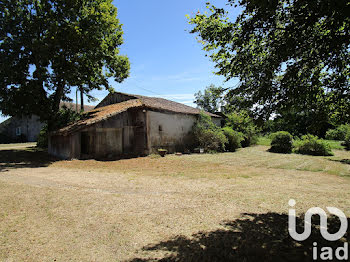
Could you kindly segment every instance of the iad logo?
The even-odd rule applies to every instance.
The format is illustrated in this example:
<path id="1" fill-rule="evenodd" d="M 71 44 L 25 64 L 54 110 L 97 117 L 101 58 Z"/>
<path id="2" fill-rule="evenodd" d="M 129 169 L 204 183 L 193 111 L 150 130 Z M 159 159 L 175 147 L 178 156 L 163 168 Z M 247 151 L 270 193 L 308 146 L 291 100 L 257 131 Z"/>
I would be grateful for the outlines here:
<path id="1" fill-rule="evenodd" d="M 328 213 L 335 215 L 340 219 L 341 225 L 337 233 L 332 234 L 328 232 L 327 225 L 327 216 L 326 212 L 322 209 L 318 207 L 312 207 L 305 213 L 304 232 L 302 233 L 296 233 L 296 214 L 295 209 L 289 209 L 288 226 L 289 233 L 291 237 L 297 241 L 303 241 L 307 239 L 311 234 L 312 224 L 311 219 L 313 215 L 319 215 L 320 219 L 320 231 L 323 238 L 329 241 L 336 241 L 342 238 L 345 234 L 347 232 L 348 224 L 347 218 L 343 212 L 337 208 L 333 207 L 327 207 Z M 339 260 L 347 260 L 349 251 L 348 248 L 348 243 L 346 242 L 343 247 L 338 247 L 335 251 L 335 257 Z M 320 259 L 325 260 L 333 260 L 333 251 L 331 247 L 321 247 Z M 317 243 L 313 242 L 313 258 L 315 261 L 318 257 Z M 296 205 L 296 201 L 293 199 L 289 199 L 289 206 L 293 207 Z"/>

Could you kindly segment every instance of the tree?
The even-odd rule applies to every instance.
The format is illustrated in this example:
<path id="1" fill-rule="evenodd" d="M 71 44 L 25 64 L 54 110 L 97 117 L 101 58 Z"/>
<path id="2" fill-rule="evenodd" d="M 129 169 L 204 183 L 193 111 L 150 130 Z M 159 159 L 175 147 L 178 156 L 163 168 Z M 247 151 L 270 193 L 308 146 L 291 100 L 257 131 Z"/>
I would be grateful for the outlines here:
<path id="1" fill-rule="evenodd" d="M 260 130 L 259 129 L 255 124 L 253 119 L 249 116 L 248 112 L 244 111 L 239 111 L 235 112 L 231 112 L 228 114 L 226 114 L 225 125 L 225 127 L 228 127 L 242 134 L 243 134 L 243 141 L 241 141 L 242 148 L 243 147 L 247 147 L 253 145 L 257 143 L 257 135 Z"/>
<path id="2" fill-rule="evenodd" d="M 223 106 L 223 102 L 224 88 L 220 87 L 216 87 L 216 86 L 212 84 L 208 87 L 206 87 L 203 93 L 200 91 L 196 93 L 195 94 L 195 99 L 194 103 L 200 108 L 208 112 L 214 113 L 219 111 L 222 109 L 219 107 Z"/>
<path id="3" fill-rule="evenodd" d="M 110 0 L 5 0 L 0 3 L 0 58 L 2 62 L 0 66 L 0 109 L 4 114 L 11 115 L 36 114 L 43 120 L 53 121 L 59 110 L 60 100 L 69 100 L 67 96 L 73 86 L 77 86 L 87 92 L 104 87 L 111 90 L 107 79 L 113 77 L 118 82 L 122 82 L 129 74 L 130 63 L 127 57 L 119 54 L 119 47 L 123 42 L 122 36 L 123 32 L 117 16 L 117 10 Z"/>
<path id="4" fill-rule="evenodd" d="M 82 113 L 73 110 L 64 106 L 58 111 L 54 123 L 51 124 L 54 126 L 50 127 L 55 130 L 59 129 L 68 125 L 69 124 L 78 120 L 82 117 Z M 48 126 L 49 125 L 45 124 L 40 131 L 40 132 L 37 139 L 37 146 L 41 148 L 47 148 L 48 146 L 49 133 Z"/>
<path id="5" fill-rule="evenodd" d="M 326 101 L 332 112 L 342 121 L 349 119 L 350 86 L 349 82 L 350 70 L 349 61 L 350 33 L 350 5 L 348 0 L 341 0 L 337 1 L 327 0 L 306 1 L 302 0 L 273 0 L 267 1 L 245 0 L 228 0 L 229 5 L 239 7 L 244 11 L 235 19 L 231 19 L 229 12 L 221 8 L 217 8 L 208 4 L 209 14 L 198 13 L 188 21 L 194 26 L 191 33 L 198 34 L 204 50 L 208 52 L 217 69 L 217 75 L 223 75 L 227 80 L 238 78 L 240 82 L 238 87 L 230 90 L 231 103 L 248 108 L 253 108 L 257 116 L 267 119 L 278 110 L 286 110 L 290 108 L 307 113 L 312 112 L 316 108 L 310 108 L 311 101 Z"/>

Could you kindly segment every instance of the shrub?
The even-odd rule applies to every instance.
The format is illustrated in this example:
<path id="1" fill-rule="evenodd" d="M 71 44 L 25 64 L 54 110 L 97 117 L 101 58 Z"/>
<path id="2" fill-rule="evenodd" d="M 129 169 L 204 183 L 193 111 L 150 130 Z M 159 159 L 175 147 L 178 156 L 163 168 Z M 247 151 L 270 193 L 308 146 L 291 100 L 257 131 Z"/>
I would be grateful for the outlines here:
<path id="1" fill-rule="evenodd" d="M 325 141 L 321 139 L 318 139 L 318 137 L 309 134 L 307 135 L 302 136 L 301 140 L 297 141 L 295 144 L 296 149 L 295 152 L 301 154 L 311 155 L 318 156 L 330 156 L 334 155 L 332 151 L 331 150 L 331 146 Z"/>
<path id="2" fill-rule="evenodd" d="M 244 139 L 243 133 L 235 131 L 232 128 L 228 127 L 224 127 L 222 130 L 224 134 L 227 139 L 227 143 L 225 144 L 225 148 L 227 151 L 234 152 L 236 149 L 241 147 L 241 143 Z"/>
<path id="3" fill-rule="evenodd" d="M 37 147 L 43 148 L 47 148 L 48 146 L 48 128 L 46 124 L 45 124 L 40 131 L 40 132 L 37 139 Z"/>
<path id="4" fill-rule="evenodd" d="M 348 132 L 350 132 L 350 125 L 348 124 L 346 125 L 341 125 L 334 129 L 329 129 L 326 133 L 326 134 L 325 138 L 329 140 L 341 140 L 339 141 L 345 140 L 345 137 Z"/>
<path id="5" fill-rule="evenodd" d="M 345 137 L 344 142 L 343 144 L 346 150 L 350 150 L 350 131 L 348 131 Z"/>
<path id="6" fill-rule="evenodd" d="M 342 139 L 343 137 L 341 133 L 340 133 L 338 129 L 329 129 L 326 133 L 325 138 L 328 140 L 344 140 Z"/>
<path id="7" fill-rule="evenodd" d="M 201 147 L 204 148 L 205 152 L 213 152 L 224 151 L 227 140 L 224 134 L 220 131 L 206 130 L 202 130 L 201 134 L 199 136 L 199 140 L 198 140 Z"/>
<path id="8" fill-rule="evenodd" d="M 244 138 L 242 142 L 241 143 L 242 147 L 248 147 L 254 145 L 256 145 L 258 140 L 257 130 L 256 126 L 251 126 L 246 129 L 246 130 L 243 134 L 243 138 Z"/>
<path id="9" fill-rule="evenodd" d="M 258 130 L 257 126 L 254 124 L 253 119 L 249 116 L 247 112 L 243 111 L 239 111 L 241 112 L 234 112 L 230 114 L 227 115 L 226 123 L 225 127 L 229 127 L 238 132 L 242 133 L 244 138 L 241 143 L 242 147 L 247 147 L 256 144 L 258 140 L 258 135 L 257 137 Z"/>
<path id="10" fill-rule="evenodd" d="M 193 133 L 198 144 L 202 148 L 207 152 L 211 152 L 224 151 L 225 149 L 225 145 L 228 141 L 221 129 L 213 123 L 210 117 L 203 112 L 201 112 L 198 119 L 195 124 L 193 128 Z"/>
<path id="11" fill-rule="evenodd" d="M 279 153 L 290 153 L 292 152 L 293 144 L 293 139 L 292 135 L 288 132 L 284 131 L 278 131 L 280 132 L 273 133 L 271 136 L 272 140 L 271 143 L 271 147 L 269 150 L 270 152 Z"/>

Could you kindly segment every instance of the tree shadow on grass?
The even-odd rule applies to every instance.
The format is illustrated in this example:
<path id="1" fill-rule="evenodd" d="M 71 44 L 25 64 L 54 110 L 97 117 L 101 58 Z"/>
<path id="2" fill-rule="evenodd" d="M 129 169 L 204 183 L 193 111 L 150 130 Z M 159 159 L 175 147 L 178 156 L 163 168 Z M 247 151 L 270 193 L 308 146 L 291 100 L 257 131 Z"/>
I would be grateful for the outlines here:
<path id="1" fill-rule="evenodd" d="M 0 150 L 0 172 L 8 171 L 9 169 L 24 168 L 30 168 L 45 167 L 58 160 L 57 159 L 49 155 L 46 150 L 41 149 L 36 147 L 28 147 L 28 148 Z"/>
<path id="2" fill-rule="evenodd" d="M 319 255 L 321 248 L 326 246 L 336 248 L 344 245 L 344 240 L 349 242 L 349 230 L 341 241 L 330 242 L 325 240 L 320 233 L 319 228 L 319 217 L 313 215 L 312 228 L 312 234 L 308 239 L 302 242 L 298 242 L 291 238 L 288 232 L 288 215 L 275 213 L 255 214 L 246 214 L 236 220 L 223 223 L 225 229 L 221 229 L 209 232 L 200 232 L 195 234 L 190 238 L 183 236 L 178 236 L 172 239 L 149 246 L 144 247 L 143 250 L 152 255 L 152 252 L 163 251 L 171 254 L 159 260 L 155 258 L 136 258 L 131 261 L 196 261 L 293 261 L 313 261 L 312 252 L 313 242 L 317 242 Z M 328 217 L 328 232 L 333 233 L 338 231 L 340 224 L 339 218 L 334 217 Z M 303 228 L 304 220 L 297 218 L 297 232 L 303 232 Z"/>
<path id="3" fill-rule="evenodd" d="M 338 162 L 343 164 L 347 164 L 350 165 L 350 159 L 343 159 L 339 160 L 333 159 L 328 159 L 331 161 Z"/>

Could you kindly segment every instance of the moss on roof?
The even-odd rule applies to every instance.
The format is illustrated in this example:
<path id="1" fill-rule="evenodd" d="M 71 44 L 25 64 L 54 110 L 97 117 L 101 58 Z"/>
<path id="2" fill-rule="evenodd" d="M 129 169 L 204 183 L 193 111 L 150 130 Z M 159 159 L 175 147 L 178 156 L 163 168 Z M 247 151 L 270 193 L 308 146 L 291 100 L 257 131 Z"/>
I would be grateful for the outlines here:
<path id="1" fill-rule="evenodd" d="M 53 134 L 68 134 L 77 131 L 101 121 L 105 120 L 118 114 L 126 111 L 130 108 L 142 107 L 142 103 L 137 99 L 134 99 L 123 102 L 106 106 L 104 107 L 97 108 L 84 114 L 81 119 L 65 127 L 58 130 Z"/>
<path id="2" fill-rule="evenodd" d="M 135 95 L 130 95 L 136 99 L 131 99 L 126 101 L 105 106 L 101 107 L 97 107 L 91 111 L 87 113 L 79 120 L 53 133 L 54 134 L 66 135 L 80 130 L 84 128 L 109 118 L 126 111 L 131 108 L 145 108 L 153 110 L 173 112 L 175 113 L 196 115 L 200 114 L 201 110 L 176 102 L 161 98 L 141 96 Z M 211 113 L 205 112 L 212 117 L 216 117 L 220 118 L 220 116 Z"/>

